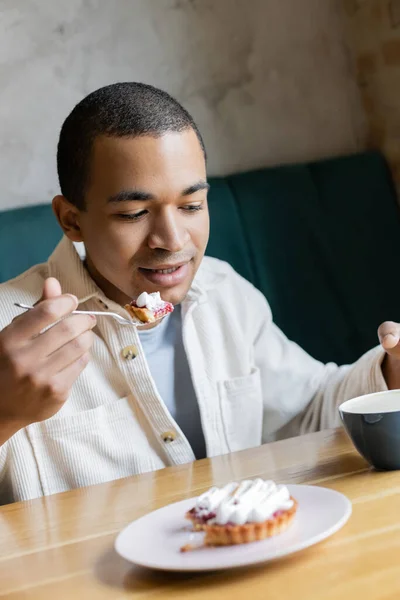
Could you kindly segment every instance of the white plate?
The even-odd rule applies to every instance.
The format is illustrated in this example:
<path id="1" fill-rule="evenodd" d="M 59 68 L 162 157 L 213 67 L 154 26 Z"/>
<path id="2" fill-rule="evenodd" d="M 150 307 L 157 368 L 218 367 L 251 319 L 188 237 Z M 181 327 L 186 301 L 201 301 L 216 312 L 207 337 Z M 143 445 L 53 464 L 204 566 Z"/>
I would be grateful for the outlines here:
<path id="1" fill-rule="evenodd" d="M 201 542 L 203 533 L 189 533 L 190 524 L 184 517 L 186 511 L 193 507 L 195 499 L 186 500 L 163 507 L 131 523 L 118 536 L 115 545 L 116 551 L 124 558 L 138 565 L 151 568 L 172 571 L 204 571 L 225 569 L 246 566 L 264 562 L 288 555 L 318 543 L 338 531 L 347 521 L 351 514 L 351 502 L 343 495 L 338 492 L 320 487 L 301 485 L 288 485 L 291 495 L 297 499 L 299 506 L 294 522 L 286 532 L 268 540 L 241 545 L 215 548 L 203 548 L 181 554 L 180 548 L 187 543 Z"/>

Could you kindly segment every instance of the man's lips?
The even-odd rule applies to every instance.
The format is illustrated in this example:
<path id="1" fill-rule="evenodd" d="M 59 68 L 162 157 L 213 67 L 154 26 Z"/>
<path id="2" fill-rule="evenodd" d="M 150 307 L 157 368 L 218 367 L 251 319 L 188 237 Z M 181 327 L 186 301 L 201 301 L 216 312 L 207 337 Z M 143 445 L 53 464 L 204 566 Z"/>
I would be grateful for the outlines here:
<path id="1" fill-rule="evenodd" d="M 161 287 L 169 287 L 177 285 L 186 279 L 189 273 L 189 263 L 185 262 L 177 265 L 163 265 L 159 266 L 155 269 L 140 267 L 138 270 L 147 280 Z"/>
<path id="2" fill-rule="evenodd" d="M 157 272 L 166 271 L 173 271 L 179 268 L 184 265 L 190 261 L 185 261 L 178 263 L 174 264 L 170 263 L 171 264 L 164 264 L 151 267 L 140 267 L 140 270 Z"/>

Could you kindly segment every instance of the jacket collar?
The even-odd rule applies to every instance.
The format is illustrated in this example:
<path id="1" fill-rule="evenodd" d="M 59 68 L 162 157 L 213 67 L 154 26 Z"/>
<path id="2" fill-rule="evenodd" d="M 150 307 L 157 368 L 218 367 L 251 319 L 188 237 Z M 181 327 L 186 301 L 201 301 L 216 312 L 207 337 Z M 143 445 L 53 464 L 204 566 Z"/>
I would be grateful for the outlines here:
<path id="1" fill-rule="evenodd" d="M 64 236 L 48 260 L 48 271 L 49 275 L 58 279 L 64 292 L 73 294 L 79 299 L 79 303 L 82 304 L 90 299 L 94 298 L 106 305 L 114 310 L 121 310 L 121 307 L 106 297 L 90 276 L 85 267 L 83 261 L 74 244 L 65 236 Z M 203 261 L 196 275 L 191 287 L 185 300 L 191 302 L 198 301 L 202 302 L 206 300 L 207 292 L 216 287 L 225 276 L 216 272 L 206 258 Z"/>

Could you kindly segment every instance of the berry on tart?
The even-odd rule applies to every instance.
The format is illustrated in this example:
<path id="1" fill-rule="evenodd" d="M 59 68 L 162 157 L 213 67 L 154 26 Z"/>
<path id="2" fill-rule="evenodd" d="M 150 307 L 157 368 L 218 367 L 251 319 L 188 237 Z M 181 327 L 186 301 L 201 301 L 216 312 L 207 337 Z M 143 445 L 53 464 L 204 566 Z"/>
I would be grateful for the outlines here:
<path id="1" fill-rule="evenodd" d="M 262 540 L 279 534 L 286 530 L 292 523 L 297 510 L 297 501 L 290 494 L 286 486 L 276 484 L 272 481 L 264 481 L 260 479 L 242 481 L 240 484 L 233 482 L 221 488 L 214 487 L 199 497 L 194 507 L 185 516 L 191 521 L 195 530 L 201 530 L 205 531 L 204 546 L 219 546 L 241 544 Z M 186 551 L 187 547 L 181 550 Z"/>
<path id="2" fill-rule="evenodd" d="M 155 292 L 150 294 L 143 292 L 137 299 L 129 304 L 125 305 L 125 308 L 131 316 L 139 320 L 144 323 L 151 323 L 165 316 L 169 313 L 173 312 L 174 306 L 170 303 L 162 300 L 159 292 Z"/>

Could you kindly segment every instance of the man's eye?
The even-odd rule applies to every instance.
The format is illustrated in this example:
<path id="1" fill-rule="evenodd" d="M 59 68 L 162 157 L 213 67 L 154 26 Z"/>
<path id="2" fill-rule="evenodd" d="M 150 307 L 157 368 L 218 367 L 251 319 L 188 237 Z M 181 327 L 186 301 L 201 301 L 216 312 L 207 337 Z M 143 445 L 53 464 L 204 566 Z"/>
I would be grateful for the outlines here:
<path id="1" fill-rule="evenodd" d="M 123 220 L 127 220 L 134 221 L 139 219 L 143 216 L 147 214 L 148 211 L 144 210 L 136 213 L 125 213 L 127 214 L 122 213 L 117 215 L 117 217 Z"/>
<path id="2" fill-rule="evenodd" d="M 203 206 L 201 205 L 186 205 L 188 206 L 184 206 L 181 208 L 187 212 L 196 212 L 202 210 Z"/>

